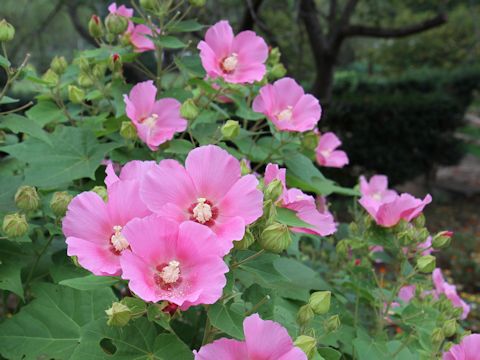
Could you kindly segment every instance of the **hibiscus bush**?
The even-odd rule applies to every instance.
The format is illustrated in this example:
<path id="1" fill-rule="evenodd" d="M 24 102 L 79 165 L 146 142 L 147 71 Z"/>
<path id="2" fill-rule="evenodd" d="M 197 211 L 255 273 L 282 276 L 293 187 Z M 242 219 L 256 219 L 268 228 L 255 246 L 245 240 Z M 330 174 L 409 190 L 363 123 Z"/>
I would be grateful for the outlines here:
<path id="1" fill-rule="evenodd" d="M 107 18 L 91 17 L 88 27 L 99 48 L 79 52 L 73 61 L 54 56 L 50 69 L 40 76 L 28 65 L 28 54 L 22 64 L 10 64 L 7 50 L 16 30 L 4 20 L 0 24 L 0 39 L 3 51 L 0 62 L 7 79 L 0 94 L 0 104 L 15 104 L 17 100 L 7 95 L 15 81 L 29 82 L 39 91 L 34 101 L 1 113 L 0 209 L 3 219 L 0 253 L 0 357 L 7 359 L 197 359 L 301 360 L 308 359 L 475 359 L 480 340 L 461 326 L 470 309 L 435 264 L 435 252 L 451 244 L 452 232 L 429 233 L 422 211 L 432 200 L 429 194 L 423 200 L 389 189 L 386 176 L 361 177 L 356 188 L 344 188 L 321 174 L 322 167 L 343 168 L 349 161 L 335 133 L 318 131 L 322 110 L 318 100 L 285 74 L 278 51 L 250 30 L 235 34 L 226 19 L 207 27 L 189 17 L 203 1 L 142 0 L 132 8 L 111 4 Z M 341 222 L 326 198 L 332 194 L 350 204 L 349 223 Z M 142 73 L 145 81 L 128 83 L 127 71 Z M 155 57 L 155 68 L 144 62 L 145 56 Z M 204 32 L 199 43 L 190 35 Z"/>

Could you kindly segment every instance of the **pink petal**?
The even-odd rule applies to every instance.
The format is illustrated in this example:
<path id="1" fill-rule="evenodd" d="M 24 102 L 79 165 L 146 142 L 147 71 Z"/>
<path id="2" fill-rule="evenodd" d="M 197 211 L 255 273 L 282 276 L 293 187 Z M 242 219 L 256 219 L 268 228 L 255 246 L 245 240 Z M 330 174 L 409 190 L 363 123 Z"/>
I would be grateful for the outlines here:
<path id="1" fill-rule="evenodd" d="M 222 59 L 217 57 L 217 55 L 205 41 L 200 41 L 197 48 L 200 52 L 200 57 L 202 65 L 206 72 L 209 77 L 213 79 L 218 77 L 222 75 L 223 73 L 220 67 L 220 63 Z"/>
<path id="2" fill-rule="evenodd" d="M 107 188 L 119 180 L 119 178 L 116 174 L 113 167 L 112 163 L 109 163 L 106 168 L 106 173 L 105 184 L 107 187 Z"/>
<path id="3" fill-rule="evenodd" d="M 416 286 L 414 285 L 406 285 L 408 286 L 403 286 L 399 291 L 398 297 L 399 297 L 400 301 L 401 299 L 404 303 L 408 303 L 415 295 L 416 290 Z"/>
<path id="4" fill-rule="evenodd" d="M 337 150 L 332 152 L 326 157 L 322 157 L 318 158 L 322 161 L 318 161 L 320 165 L 327 167 L 341 168 L 348 164 L 349 160 L 347 154 L 343 151 Z"/>
<path id="5" fill-rule="evenodd" d="M 155 50 L 155 45 L 151 39 L 147 36 L 153 36 L 153 30 L 146 25 L 140 24 L 134 27 L 130 34 L 130 40 L 134 48 L 135 52 L 143 52 Z"/>
<path id="6" fill-rule="evenodd" d="M 112 184 L 108 189 L 108 201 L 107 206 L 112 224 L 122 226 L 132 219 L 140 217 L 140 218 L 151 214 L 147 207 L 140 198 L 140 185 L 138 181 L 132 180 L 122 180 Z"/>
<path id="7" fill-rule="evenodd" d="M 464 349 L 466 360 L 478 358 L 478 356 L 480 353 L 480 334 L 472 334 L 467 336 L 462 340 L 461 345 Z"/>
<path id="8" fill-rule="evenodd" d="M 306 360 L 308 359 L 306 355 L 300 348 L 296 347 L 294 347 L 287 353 L 279 358 L 278 360 Z"/>
<path id="9" fill-rule="evenodd" d="M 333 150 L 340 146 L 341 142 L 335 134 L 331 132 L 328 132 L 321 135 L 319 141 L 317 148 L 317 151 L 326 150 Z"/>
<path id="10" fill-rule="evenodd" d="M 224 219 L 220 217 L 215 221 L 215 225 L 211 228 L 215 233 L 218 239 L 219 246 L 221 247 L 221 252 L 223 255 L 227 254 L 232 249 L 233 245 L 233 241 L 237 241 L 242 239 L 245 233 L 245 229 L 246 225 L 244 219 L 238 216 L 231 218 L 226 218 Z"/>
<path id="11" fill-rule="evenodd" d="M 156 286 L 154 282 L 154 274 L 152 269 L 147 262 L 143 261 L 140 257 L 128 250 L 125 250 L 120 257 L 120 262 L 122 270 L 122 278 L 125 279 L 130 280 L 128 285 L 131 291 L 145 301 L 158 302 L 160 299 L 156 291 Z"/>
<path id="12" fill-rule="evenodd" d="M 151 114 L 155 101 L 155 97 L 157 92 L 157 88 L 153 85 L 153 81 L 150 80 L 136 84 L 132 89 L 128 97 L 125 94 L 124 98 L 126 105 L 126 113 L 129 118 L 134 122 L 138 122 L 147 117 Z"/>
<path id="13" fill-rule="evenodd" d="M 148 171 L 149 171 L 156 165 L 156 161 L 144 161 L 134 160 L 130 161 L 123 166 L 121 170 L 120 175 L 121 180 L 137 180 L 141 181 L 144 177 Z"/>
<path id="14" fill-rule="evenodd" d="M 252 109 L 256 112 L 263 113 L 271 120 L 273 119 L 276 112 L 279 111 L 279 107 L 277 104 L 277 98 L 275 89 L 272 84 L 267 84 L 260 89 L 258 94 L 255 98 L 252 105 Z"/>
<path id="15" fill-rule="evenodd" d="M 247 349 L 245 342 L 240 341 L 232 339 L 223 338 L 201 347 L 198 352 L 194 351 L 195 360 L 242 360 L 248 359 Z"/>
<path id="16" fill-rule="evenodd" d="M 296 107 L 297 103 L 302 100 L 304 94 L 304 90 L 294 79 L 287 77 L 274 81 L 273 85 L 275 92 L 277 111 L 285 109 L 288 106 Z"/>
<path id="17" fill-rule="evenodd" d="M 293 108 L 293 113 L 292 120 L 293 118 L 292 130 L 302 132 L 314 129 L 321 117 L 322 111 L 318 100 L 312 95 L 306 94 L 300 98 Z"/>
<path id="18" fill-rule="evenodd" d="M 269 163 L 266 167 L 265 171 L 264 180 L 266 185 L 267 185 L 272 181 L 275 179 L 280 180 L 283 185 L 286 186 L 286 170 L 285 168 L 281 168 L 276 164 Z"/>
<path id="19" fill-rule="evenodd" d="M 243 31 L 236 35 L 233 41 L 232 46 L 232 52 L 238 54 L 238 59 L 240 64 L 247 67 L 251 64 L 258 63 L 263 63 L 267 60 L 268 54 L 268 47 L 263 38 L 259 36 L 257 36 L 255 32 L 251 31 Z"/>
<path id="20" fill-rule="evenodd" d="M 445 281 L 444 279 L 440 268 L 436 268 L 432 273 L 432 278 L 435 288 L 436 292 L 439 294 L 444 292 L 444 287 Z"/>
<path id="21" fill-rule="evenodd" d="M 186 221 L 179 225 L 179 237 L 183 241 L 178 243 L 177 251 L 177 255 L 185 259 L 189 258 L 188 263 L 191 266 L 203 262 L 202 259 L 212 256 L 224 256 L 221 253 L 217 238 L 212 230 L 208 227 L 192 221 Z M 192 253 L 197 255 L 194 257 L 190 256 Z"/>
<path id="22" fill-rule="evenodd" d="M 218 59 L 221 60 L 225 57 L 231 54 L 232 50 L 232 45 L 234 38 L 233 31 L 228 21 L 223 20 L 218 22 L 207 30 L 205 37 L 205 41 L 208 45 L 213 51 Z"/>

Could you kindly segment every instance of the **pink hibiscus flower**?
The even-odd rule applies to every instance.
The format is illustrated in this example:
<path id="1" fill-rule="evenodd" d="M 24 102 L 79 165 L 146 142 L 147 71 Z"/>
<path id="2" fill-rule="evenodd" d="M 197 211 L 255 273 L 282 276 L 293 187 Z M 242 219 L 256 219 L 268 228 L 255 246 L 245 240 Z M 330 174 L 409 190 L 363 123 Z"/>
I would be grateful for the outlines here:
<path id="1" fill-rule="evenodd" d="M 217 23 L 208 29 L 205 36 L 205 41 L 201 41 L 198 45 L 201 61 L 204 68 L 210 78 L 215 78 L 222 77 L 226 82 L 233 83 L 251 83 L 262 80 L 266 72 L 265 62 L 268 56 L 268 47 L 263 39 L 255 34 L 253 31 L 243 31 L 235 36 L 231 27 L 228 21 L 222 20 Z"/>
<path id="2" fill-rule="evenodd" d="M 449 299 L 454 307 L 462 308 L 463 312 L 461 318 L 462 320 L 467 318 L 470 311 L 470 306 L 465 302 L 461 299 L 457 292 L 455 284 L 454 286 L 445 281 L 440 268 L 436 268 L 432 274 L 432 279 L 434 284 L 436 297 L 439 297 L 442 293 Z"/>
<path id="3" fill-rule="evenodd" d="M 129 8 L 124 5 L 117 7 L 117 4 L 114 2 L 109 5 L 108 9 L 111 14 L 114 14 L 125 17 L 129 19 L 133 17 L 134 11 L 132 8 Z"/>
<path id="4" fill-rule="evenodd" d="M 388 178 L 384 175 L 373 175 L 368 182 L 364 176 L 360 176 L 360 191 L 363 197 L 369 197 L 375 203 L 380 204 L 384 202 L 388 202 L 392 200 L 397 196 L 397 192 L 393 190 L 388 189 Z"/>
<path id="5" fill-rule="evenodd" d="M 275 179 L 281 181 L 284 190 L 279 199 L 279 206 L 290 209 L 296 212 L 298 218 L 313 226 L 312 228 L 291 227 L 291 230 L 295 232 L 314 234 L 322 236 L 332 235 L 336 230 L 336 224 L 331 213 L 327 210 L 319 211 L 316 204 L 315 199 L 311 196 L 304 193 L 300 190 L 295 188 L 287 189 L 285 179 L 286 173 L 286 169 L 280 169 L 277 164 L 271 164 L 271 163 L 266 166 L 264 181 L 266 185 Z"/>
<path id="6" fill-rule="evenodd" d="M 155 50 L 155 45 L 153 41 L 149 37 L 153 37 L 153 32 L 151 28 L 143 24 L 134 25 L 131 21 L 128 28 L 126 32 L 128 34 L 130 42 L 134 48 L 134 51 L 138 53 Z M 156 31 L 159 32 L 159 30 Z"/>
<path id="7" fill-rule="evenodd" d="M 209 227 L 217 235 L 219 243 L 225 254 L 232 248 L 234 240 L 239 240 L 243 238 L 246 226 L 252 223 L 262 215 L 263 195 L 261 191 L 257 189 L 258 181 L 253 174 L 241 176 L 240 162 L 220 147 L 212 145 L 207 145 L 192 150 L 187 156 L 184 167 L 175 160 L 163 160 L 151 170 L 147 174 L 141 186 L 141 196 L 152 211 L 180 222 L 191 220 Z"/>
<path id="8" fill-rule="evenodd" d="M 245 318 L 243 325 L 245 341 L 223 338 L 217 340 L 200 348 L 198 352 L 194 350 L 195 360 L 215 360 L 219 359 L 226 360 L 308 360 L 306 355 L 300 348 L 295 347 L 286 329 L 276 322 L 268 320 L 262 320 L 257 313 Z"/>
<path id="9" fill-rule="evenodd" d="M 225 274 L 229 270 L 219 253 L 214 233 L 206 227 L 191 221 L 180 224 L 157 215 L 152 215 L 145 218 L 132 220 L 123 228 L 123 233 L 130 245 L 130 249 L 122 253 L 120 260 L 123 273 L 121 277 L 129 281 L 129 288 L 143 300 L 152 302 L 165 301 L 178 305 L 184 311 L 191 306 L 201 304 L 213 304 L 221 297 L 223 288 L 226 284 Z"/>
<path id="10" fill-rule="evenodd" d="M 283 78 L 276 81 L 272 84 L 267 84 L 260 89 L 259 94 L 254 100 L 252 107 L 254 111 L 264 114 L 269 120 L 273 122 L 277 129 L 281 131 L 304 132 L 313 129 L 320 119 L 322 112 L 319 102 L 315 97 L 309 94 L 305 94 L 303 89 L 294 79 L 288 78 Z"/>
<path id="11" fill-rule="evenodd" d="M 156 161 L 144 161 L 134 160 L 127 163 L 123 166 L 119 172 L 119 176 L 117 176 L 115 166 L 111 164 L 107 164 L 106 172 L 105 185 L 109 186 L 116 182 L 120 180 L 135 180 L 142 181 L 146 173 L 156 165 Z"/>
<path id="12" fill-rule="evenodd" d="M 134 218 L 147 216 L 151 213 L 140 199 L 139 193 L 140 183 L 135 180 L 124 180 L 107 183 L 108 200 L 106 204 L 100 196 L 93 192 L 84 192 L 76 196 L 69 205 L 66 215 L 63 220 L 63 232 L 66 238 L 68 256 L 76 256 L 81 266 L 97 275 L 119 275 L 121 271 L 119 258 L 122 252 L 130 247 L 122 232 L 123 227 Z M 114 169 L 110 166 L 111 172 Z"/>
<path id="13" fill-rule="evenodd" d="M 318 144 L 315 150 L 317 163 L 322 166 L 328 167 L 341 168 L 348 164 L 349 160 L 347 155 L 344 151 L 336 150 L 342 143 L 335 134 L 331 132 L 327 132 L 322 135 L 320 135 Z"/>
<path id="14" fill-rule="evenodd" d="M 447 352 L 443 353 L 443 360 L 476 360 L 479 358 L 480 350 L 480 334 L 472 334 L 463 338 L 460 344 L 455 345 L 450 348 Z"/>
<path id="15" fill-rule="evenodd" d="M 124 100 L 126 104 L 126 113 L 136 127 L 139 138 L 153 151 L 157 150 L 159 145 L 167 141 L 172 139 L 175 133 L 184 131 L 187 126 L 187 121 L 180 116 L 180 102 L 172 98 L 167 98 L 155 100 L 157 89 L 153 84 L 153 81 L 145 81 L 135 85 L 130 92 L 129 96 L 124 95 Z"/>
<path id="16" fill-rule="evenodd" d="M 416 290 L 416 285 L 407 285 L 405 286 L 404 286 L 399 290 L 398 297 L 402 302 L 406 303 L 410 302 L 412 298 L 414 298 Z"/>

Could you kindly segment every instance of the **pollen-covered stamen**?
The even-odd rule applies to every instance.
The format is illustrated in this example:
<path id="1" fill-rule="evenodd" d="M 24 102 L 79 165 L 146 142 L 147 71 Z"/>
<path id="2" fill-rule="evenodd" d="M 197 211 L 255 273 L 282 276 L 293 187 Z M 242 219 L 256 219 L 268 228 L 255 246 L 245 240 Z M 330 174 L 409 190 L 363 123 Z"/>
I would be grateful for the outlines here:
<path id="1" fill-rule="evenodd" d="M 118 225 L 117 225 L 113 227 L 114 233 L 111 237 L 110 241 L 115 251 L 120 252 L 128 248 L 129 244 L 127 240 L 121 233 L 122 227 Z"/>
<path id="2" fill-rule="evenodd" d="M 292 118 L 293 114 L 293 110 L 292 106 L 287 106 L 287 108 L 286 108 L 277 114 L 277 119 L 280 121 L 290 121 Z"/>
<path id="3" fill-rule="evenodd" d="M 373 197 L 373 199 L 377 201 L 381 201 L 382 200 L 382 196 L 379 192 L 375 192 L 377 193 L 374 193 L 372 197 Z"/>
<path id="4" fill-rule="evenodd" d="M 326 150 L 328 149 L 320 151 L 320 154 L 326 158 L 327 158 L 331 155 L 332 151 L 333 150 Z"/>
<path id="5" fill-rule="evenodd" d="M 200 198 L 196 200 L 198 201 L 197 205 L 193 208 L 193 216 L 199 223 L 203 224 L 207 222 L 211 219 L 213 215 L 212 211 L 212 207 L 208 204 L 206 199 L 204 198 Z"/>
<path id="6" fill-rule="evenodd" d="M 224 72 L 229 73 L 233 72 L 237 67 L 238 63 L 238 56 L 236 53 L 232 53 L 231 55 L 223 59 L 221 63 L 221 67 Z"/>
<path id="7" fill-rule="evenodd" d="M 180 276 L 180 264 L 177 260 L 172 260 L 160 271 L 159 275 L 165 284 L 172 284 L 177 282 Z"/>
<path id="8" fill-rule="evenodd" d="M 154 126 L 158 119 L 158 115 L 154 113 L 149 116 L 141 120 L 141 123 L 144 124 L 149 127 L 153 127 Z"/>

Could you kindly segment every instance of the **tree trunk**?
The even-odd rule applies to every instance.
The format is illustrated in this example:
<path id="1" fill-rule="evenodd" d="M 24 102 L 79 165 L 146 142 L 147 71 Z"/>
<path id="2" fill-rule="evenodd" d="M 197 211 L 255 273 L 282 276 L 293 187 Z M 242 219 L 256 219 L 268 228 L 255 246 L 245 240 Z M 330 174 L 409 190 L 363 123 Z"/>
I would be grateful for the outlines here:
<path id="1" fill-rule="evenodd" d="M 311 90 L 312 94 L 316 96 L 323 104 L 327 104 L 330 100 L 332 95 L 335 64 L 336 56 L 332 56 L 328 54 L 326 54 L 321 57 L 316 59 L 316 74 L 314 83 Z"/>

